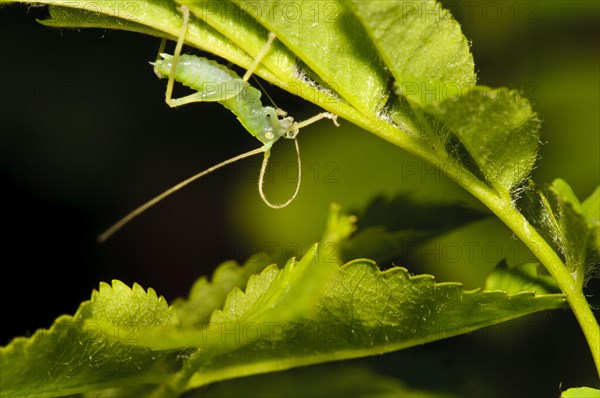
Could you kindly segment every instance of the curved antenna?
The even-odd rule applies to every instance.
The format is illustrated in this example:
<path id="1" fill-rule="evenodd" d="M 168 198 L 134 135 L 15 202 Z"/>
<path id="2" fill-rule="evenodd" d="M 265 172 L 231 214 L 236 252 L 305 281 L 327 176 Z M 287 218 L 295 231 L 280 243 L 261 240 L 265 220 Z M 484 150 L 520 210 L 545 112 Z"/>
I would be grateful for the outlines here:
<path id="1" fill-rule="evenodd" d="M 152 206 L 156 204 L 168 196 L 179 190 L 194 181 L 222 167 L 248 157 L 268 151 L 264 146 L 259 148 L 249 151 L 224 161 L 205 170 L 196 174 L 172 187 L 134 210 L 128 214 L 100 235 L 98 236 L 97 240 L 99 243 L 103 243 L 129 222 Z"/>
<path id="2" fill-rule="evenodd" d="M 301 182 L 301 162 L 299 146 L 297 139 L 294 139 L 297 154 L 298 172 L 298 179 L 295 191 L 291 197 L 283 204 L 276 205 L 270 202 L 266 197 L 264 193 L 263 188 L 264 177 L 266 169 L 270 155 L 270 150 L 265 151 L 264 158 L 262 163 L 258 185 L 259 191 L 260 196 L 265 204 L 270 207 L 274 209 L 279 209 L 287 207 L 296 197 L 299 191 Z"/>

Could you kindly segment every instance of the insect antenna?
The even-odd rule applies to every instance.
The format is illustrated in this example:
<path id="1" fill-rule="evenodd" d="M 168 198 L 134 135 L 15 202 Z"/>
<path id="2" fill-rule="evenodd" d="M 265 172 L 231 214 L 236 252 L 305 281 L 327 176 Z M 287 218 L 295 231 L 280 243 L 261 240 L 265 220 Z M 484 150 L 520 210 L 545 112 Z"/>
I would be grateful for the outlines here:
<path id="1" fill-rule="evenodd" d="M 294 138 L 297 157 L 298 171 L 298 178 L 294 194 L 284 203 L 277 205 L 272 203 L 267 199 L 263 189 L 264 182 L 264 178 L 270 155 L 270 150 L 265 152 L 259 176 L 259 193 L 261 198 L 266 205 L 274 209 L 280 209 L 288 206 L 296 197 L 299 191 L 301 182 L 301 160 L 298 141 Z M 268 99 L 275 108 L 278 116 L 286 116 L 287 113 L 279 108 L 273 99 L 256 76 L 252 76 L 262 92 Z"/>
<path id="2" fill-rule="evenodd" d="M 262 93 L 264 93 L 267 98 L 275 108 L 279 110 L 280 109 L 275 102 L 268 92 L 264 87 L 258 78 L 254 75 L 252 77 L 259 87 Z"/>
<path id="3" fill-rule="evenodd" d="M 203 171 L 198 173 L 187 179 L 177 184 L 134 210 L 128 214 L 100 235 L 98 236 L 97 240 L 99 243 L 103 243 L 129 222 L 142 213 L 168 196 L 179 190 L 194 181 L 218 169 L 242 159 L 262 153 L 268 153 L 268 150 L 264 146 L 244 153 L 226 160 Z"/>
<path id="4" fill-rule="evenodd" d="M 266 205 L 274 209 L 280 209 L 288 206 L 296 197 L 299 191 L 301 182 L 301 161 L 298 140 L 294 139 L 296 150 L 297 155 L 298 171 L 298 177 L 296 186 L 295 191 L 293 194 L 285 203 L 277 205 L 270 202 L 266 197 L 263 190 L 264 177 L 266 169 L 270 155 L 270 149 L 265 152 L 260 172 L 259 180 L 258 184 L 260 197 Z"/>

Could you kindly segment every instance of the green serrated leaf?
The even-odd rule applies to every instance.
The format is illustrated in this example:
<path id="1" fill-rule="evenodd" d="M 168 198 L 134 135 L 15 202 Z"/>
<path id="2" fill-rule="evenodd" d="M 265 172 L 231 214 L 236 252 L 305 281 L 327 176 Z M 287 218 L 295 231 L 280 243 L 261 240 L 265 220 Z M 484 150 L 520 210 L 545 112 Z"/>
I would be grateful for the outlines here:
<path id="1" fill-rule="evenodd" d="M 353 261 L 338 269 L 337 262 L 327 265 L 315 246 L 297 265 L 291 260 L 282 270 L 270 265 L 261 274 L 251 277 L 245 290 L 234 289 L 228 297 L 223 310 L 215 312 L 208 323 L 198 331 L 168 330 L 164 333 L 138 333 L 135 344 L 148 345 L 157 350 L 180 347 L 199 347 L 191 364 L 187 368 L 187 376 L 179 380 L 182 390 L 203 385 L 215 381 L 299 366 L 392 351 L 463 333 L 540 310 L 563 307 L 565 303 L 563 295 L 537 295 L 532 292 L 507 293 L 503 291 L 465 291 L 459 283 L 436 283 L 431 275 L 410 276 L 406 269 L 396 267 L 384 272 L 380 271 L 374 263 L 367 260 Z M 333 207 L 325 236 L 344 238 L 351 230 L 351 220 L 344 221 L 337 207 Z M 327 286 L 316 288 L 311 282 L 327 280 Z"/>
<path id="2" fill-rule="evenodd" d="M 380 271 L 374 263 L 367 260 L 357 260 L 338 268 L 337 260 L 332 264 L 324 263 L 323 253 L 315 247 L 297 263 L 292 260 L 281 270 L 273 265 L 249 279 L 245 291 L 235 289 L 229 294 L 223 309 L 214 312 L 209 322 L 197 331 L 168 329 L 164 333 L 139 330 L 134 344 L 151 346 L 155 350 L 189 347 L 199 348 L 186 367 L 186 374 L 178 382 L 182 391 L 215 381 L 299 366 L 392 351 L 459 334 L 518 317 L 539 310 L 563 307 L 565 303 L 563 295 L 537 295 L 532 292 L 465 291 L 459 283 L 436 283 L 431 275 L 410 276 L 406 269 L 396 267 L 384 272 Z M 352 220 L 339 215 L 339 207 L 333 207 L 325 236 L 344 239 L 351 230 Z"/>
<path id="3" fill-rule="evenodd" d="M 430 105 L 426 108 L 444 125 L 438 127 L 438 139 L 448 144 L 454 135 L 467 152 L 468 157 L 472 159 L 485 178 L 486 182 L 505 198 L 509 199 L 513 188 L 529 175 L 536 159 L 539 140 L 539 131 L 540 123 L 528 102 L 515 91 L 478 86 L 455 99 Z"/>
<path id="4" fill-rule="evenodd" d="M 61 317 L 48 333 L 52 338 L 47 340 L 31 339 L 16 340 L 0 352 L 3 369 L 10 369 L 7 377 L 3 374 L 2 387 L 7 396 L 49 396 L 97 390 L 107 394 L 130 395 L 140 391 L 140 384 L 147 384 L 153 394 L 176 395 L 186 390 L 216 381 L 301 366 L 392 351 L 468 332 L 537 311 L 563 307 L 565 302 L 563 295 L 537 295 L 531 292 L 465 291 L 459 283 L 436 283 L 430 275 L 410 276 L 406 269 L 395 267 L 382 273 L 372 261 L 356 260 L 339 268 L 339 257 L 333 256 L 333 261 L 319 248 L 328 243 L 339 243 L 332 240 L 315 246 L 298 263 L 292 258 L 281 271 L 274 265 L 266 267 L 260 274 L 250 277 L 244 292 L 235 287 L 229 294 L 222 310 L 215 311 L 206 325 L 182 328 L 174 311 L 150 289 L 147 293 L 137 285 L 130 289 L 116 280 L 111 287 L 103 284 L 91 301 L 83 304 L 75 317 Z M 333 205 L 324 238 L 344 240 L 353 228 L 353 218 L 339 214 L 339 207 Z M 58 331 L 74 319 L 79 327 L 71 336 Z M 55 372 L 51 379 L 44 376 L 48 370 Z M 69 374 L 58 372 L 68 366 Z M 172 349 L 190 347 L 185 351 Z"/>
<path id="5" fill-rule="evenodd" d="M 202 371 L 193 375 L 186 388 L 203 385 L 212 381 L 304 365 L 391 351 L 467 332 L 542 309 L 564 307 L 563 295 L 536 295 L 530 292 L 511 294 L 495 291 L 466 291 L 457 283 L 436 284 L 432 276 L 411 277 L 405 269 L 395 268 L 381 273 L 374 264 L 364 261 L 351 262 L 340 269 L 324 292 L 318 296 L 317 312 L 307 311 L 291 313 L 290 302 L 284 307 L 271 304 L 273 295 L 268 292 L 287 279 L 274 267 L 268 267 L 261 275 L 251 278 L 245 293 L 233 290 L 223 311 L 216 311 L 208 327 L 201 332 L 202 337 L 188 343 L 202 344 Z M 156 344 L 164 343 L 166 335 L 150 343 L 157 349 Z M 170 341 L 181 343 L 183 335 L 176 335 Z M 284 315 L 277 314 L 277 309 L 285 311 Z M 142 339 L 138 343 L 149 343 Z M 315 297 L 313 292 L 306 296 Z"/>
<path id="6" fill-rule="evenodd" d="M 578 387 L 576 388 L 571 388 L 561 393 L 561 398 L 600 398 L 600 390 L 588 387 Z"/>
<path id="7" fill-rule="evenodd" d="M 8 346 L 0 348 L 0 366 L 2 373 L 0 388 L 3 397 L 52 397 L 97 390 L 105 387 L 132 384 L 161 384 L 179 365 L 180 361 L 172 351 L 155 352 L 143 347 L 131 345 L 134 335 L 120 332 L 141 328 L 147 329 L 176 327 L 180 321 L 162 297 L 158 298 L 152 289 L 145 291 L 137 284 L 130 288 L 118 281 L 113 281 L 112 286 L 102 283 L 98 292 L 94 292 L 90 301 L 83 302 L 74 316 L 60 316 L 49 330 L 38 330 L 31 338 L 16 338 Z M 93 318 L 100 322 L 87 322 Z"/>
<path id="8" fill-rule="evenodd" d="M 512 293 L 527 291 L 533 292 L 537 294 L 548 294 L 561 293 L 553 277 L 539 273 L 540 265 L 536 263 L 530 263 L 522 264 L 509 268 L 504 260 L 492 271 L 486 280 L 484 290 L 497 290 Z"/>
<path id="9" fill-rule="evenodd" d="M 469 45 L 461 30 L 460 25 L 453 18 L 449 11 L 443 9 L 438 2 L 431 0 L 417 2 L 411 1 L 365 1 L 359 0 L 347 2 L 364 27 L 386 66 L 395 78 L 395 85 L 402 95 L 419 104 L 441 102 L 449 97 L 453 97 L 475 85 L 476 81 L 473 58 L 470 52 Z"/>
<path id="10" fill-rule="evenodd" d="M 406 270 L 398 267 L 382 272 L 371 261 L 357 260 L 344 265 L 335 276 L 318 301 L 318 310 L 313 316 L 307 315 L 292 322 L 282 324 L 278 323 L 264 323 L 262 337 L 238 347 L 234 352 L 222 353 L 212 358 L 206 366 L 190 380 L 188 386 L 199 386 L 211 381 L 311 364 L 388 352 L 468 332 L 543 309 L 565 307 L 565 301 L 563 295 L 536 295 L 530 292 L 521 292 L 512 294 L 496 291 L 465 291 L 459 283 L 436 283 L 430 275 L 410 276 Z M 237 335 L 232 333 L 228 336 L 223 329 L 215 332 L 222 339 L 244 338 L 244 324 L 240 324 Z"/>

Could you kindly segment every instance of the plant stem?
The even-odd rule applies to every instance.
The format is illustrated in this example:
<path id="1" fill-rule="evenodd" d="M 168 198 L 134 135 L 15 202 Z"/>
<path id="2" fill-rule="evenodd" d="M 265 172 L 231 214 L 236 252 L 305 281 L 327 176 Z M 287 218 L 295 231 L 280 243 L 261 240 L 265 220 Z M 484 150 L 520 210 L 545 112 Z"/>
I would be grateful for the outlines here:
<path id="1" fill-rule="evenodd" d="M 578 282 L 582 279 L 582 275 L 572 275 L 568 270 L 562 260 L 547 242 L 515 207 L 509 194 L 501 195 L 492 190 L 476 177 L 458 165 L 457 166 L 451 158 L 441 159 L 439 153 L 434 153 L 407 135 L 400 135 L 387 131 L 388 127 L 380 124 L 374 129 L 372 123 L 371 128 L 365 127 L 370 131 L 393 144 L 434 165 L 452 165 L 460 167 L 440 167 L 445 174 L 482 202 L 487 207 L 515 233 L 523 243 L 525 243 L 556 281 L 570 306 L 584 334 L 590 348 L 597 371 L 600 377 L 600 328 Z"/>
<path id="2" fill-rule="evenodd" d="M 568 302 L 588 342 L 597 371 L 600 377 L 600 328 L 578 282 L 578 276 L 570 273 L 561 259 L 548 243 L 515 207 L 509 196 L 503 197 L 494 192 L 474 177 L 466 177 L 464 172 L 450 176 L 485 205 L 501 220 L 509 227 L 540 261 L 555 280 Z M 452 168 L 448 168 L 451 173 Z"/>
<path id="3" fill-rule="evenodd" d="M 582 291 L 577 282 L 577 276 L 570 273 L 558 255 L 530 224 L 520 212 L 514 208 L 512 202 L 502 204 L 497 196 L 495 201 L 491 202 L 478 198 L 491 210 L 526 244 L 554 278 L 565 296 L 588 342 L 597 371 L 600 377 L 600 328 Z"/>

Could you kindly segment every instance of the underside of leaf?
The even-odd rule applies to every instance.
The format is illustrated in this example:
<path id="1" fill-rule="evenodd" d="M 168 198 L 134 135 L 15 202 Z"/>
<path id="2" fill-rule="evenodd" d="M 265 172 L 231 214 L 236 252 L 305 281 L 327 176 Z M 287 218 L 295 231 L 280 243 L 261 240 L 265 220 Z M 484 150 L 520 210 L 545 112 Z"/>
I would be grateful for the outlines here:
<path id="1" fill-rule="evenodd" d="M 537 157 L 540 122 L 527 101 L 516 92 L 504 89 L 493 89 L 479 86 L 454 99 L 431 105 L 427 109 L 439 122 L 437 139 L 444 143 L 453 136 L 457 138 L 468 153 L 468 157 L 473 160 L 478 169 L 472 174 L 477 175 L 480 170 L 486 182 L 505 198 L 509 198 L 514 188 L 529 175 Z M 463 157 L 456 159 L 468 170 Z"/>

